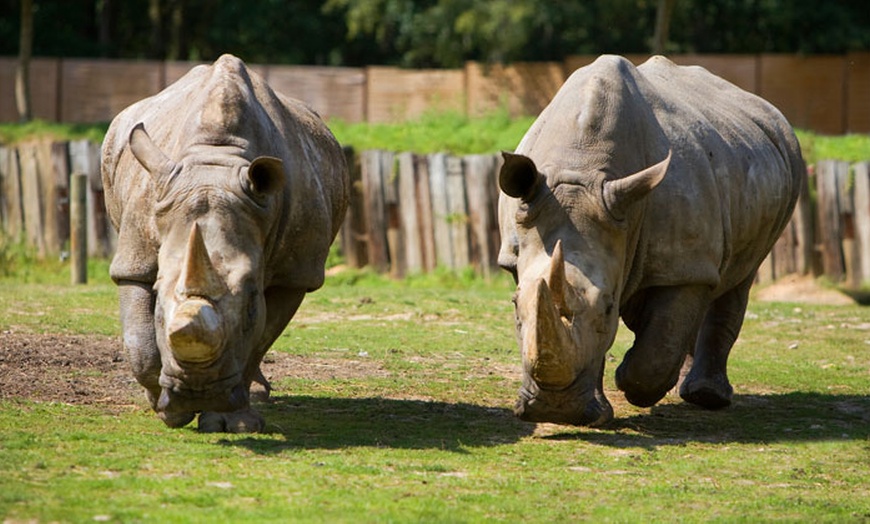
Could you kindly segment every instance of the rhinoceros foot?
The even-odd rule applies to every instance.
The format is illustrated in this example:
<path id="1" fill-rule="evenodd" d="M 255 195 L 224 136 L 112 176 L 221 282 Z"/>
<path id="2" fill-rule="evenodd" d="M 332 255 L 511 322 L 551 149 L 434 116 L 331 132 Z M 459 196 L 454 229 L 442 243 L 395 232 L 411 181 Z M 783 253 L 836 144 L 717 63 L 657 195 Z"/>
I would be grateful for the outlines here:
<path id="1" fill-rule="evenodd" d="M 220 432 L 237 433 L 254 433 L 262 431 L 265 426 L 265 422 L 263 418 L 257 411 L 250 407 L 231 412 L 202 412 L 199 417 L 198 424 L 198 431 L 206 433 L 216 433 Z"/>
<path id="2" fill-rule="evenodd" d="M 690 373 L 680 386 L 680 395 L 683 400 L 710 410 L 721 409 L 730 406 L 733 393 L 733 389 L 725 375 L 719 374 L 712 377 L 694 377 Z"/>

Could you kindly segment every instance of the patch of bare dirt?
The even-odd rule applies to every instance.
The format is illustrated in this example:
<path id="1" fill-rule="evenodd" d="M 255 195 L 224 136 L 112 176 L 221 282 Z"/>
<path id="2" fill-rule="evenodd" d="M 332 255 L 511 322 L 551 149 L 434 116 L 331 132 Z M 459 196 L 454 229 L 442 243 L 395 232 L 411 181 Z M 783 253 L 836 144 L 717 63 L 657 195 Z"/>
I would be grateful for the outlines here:
<path id="1" fill-rule="evenodd" d="M 822 286 L 810 276 L 788 275 L 771 284 L 754 290 L 753 295 L 754 300 L 773 302 L 791 302 L 807 304 L 832 305 L 852 305 L 856 303 L 854 299 L 839 291 Z"/>
<path id="2" fill-rule="evenodd" d="M 129 406 L 133 404 L 145 405 L 144 392 L 135 380 L 129 368 L 120 340 L 114 337 L 22 334 L 6 332 L 0 334 L 0 399 L 16 398 L 46 402 L 58 402 L 81 405 L 104 405 L 112 407 Z M 389 375 L 375 362 L 364 360 L 340 360 L 297 356 L 279 352 L 268 352 L 262 366 L 263 374 L 271 381 L 287 378 L 320 379 L 346 379 Z"/>

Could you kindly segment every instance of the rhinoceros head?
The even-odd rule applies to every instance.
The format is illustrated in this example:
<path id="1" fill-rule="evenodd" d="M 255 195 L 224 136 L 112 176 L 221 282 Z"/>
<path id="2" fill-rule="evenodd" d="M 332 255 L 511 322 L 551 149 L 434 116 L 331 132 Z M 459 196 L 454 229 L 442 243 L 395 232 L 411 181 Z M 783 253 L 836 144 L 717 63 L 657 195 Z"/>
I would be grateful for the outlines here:
<path id="1" fill-rule="evenodd" d="M 524 420 L 582 425 L 600 425 L 610 420 L 614 414 L 603 390 L 604 357 L 614 340 L 618 325 L 620 296 L 627 260 L 630 229 L 628 217 L 634 205 L 645 197 L 663 178 L 670 158 L 656 165 L 626 177 L 610 180 L 601 172 L 586 173 L 546 168 L 542 174 L 528 156 L 504 153 L 505 161 L 498 178 L 503 193 L 499 211 L 504 245 L 498 262 L 515 276 L 517 288 L 514 298 L 517 334 L 523 365 L 523 384 L 516 407 L 516 414 Z"/>
<path id="2" fill-rule="evenodd" d="M 247 369 L 255 341 L 260 341 L 265 326 L 264 261 L 265 238 L 275 221 L 273 200 L 282 190 L 285 181 L 280 159 L 260 157 L 249 163 L 231 155 L 222 161 L 213 159 L 207 162 L 174 162 L 153 142 L 140 124 L 130 134 L 130 147 L 133 154 L 151 176 L 156 197 L 155 218 L 159 239 L 158 272 L 155 284 L 155 331 L 162 367 L 159 380 L 161 392 L 155 409 L 167 412 L 232 411 L 248 405 L 248 388 L 253 370 Z"/>

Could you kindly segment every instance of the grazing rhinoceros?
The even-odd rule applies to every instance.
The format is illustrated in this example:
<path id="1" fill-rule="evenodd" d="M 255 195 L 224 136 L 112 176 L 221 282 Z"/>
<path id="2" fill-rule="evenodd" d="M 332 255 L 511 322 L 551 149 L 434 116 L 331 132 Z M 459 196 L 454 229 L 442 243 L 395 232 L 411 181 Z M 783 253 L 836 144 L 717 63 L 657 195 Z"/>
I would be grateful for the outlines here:
<path id="1" fill-rule="evenodd" d="M 602 388 L 606 354 L 614 340 L 620 315 L 636 339 L 616 372 L 616 383 L 632 405 L 653 406 L 677 383 L 684 360 L 692 368 L 680 386 L 682 399 L 713 410 L 730 404 L 732 393 L 725 364 L 742 324 L 749 291 L 758 268 L 790 218 L 806 174 L 797 140 L 789 124 L 771 104 L 697 67 L 678 67 L 664 57 L 654 57 L 637 68 L 621 57 L 605 56 L 573 73 L 526 134 L 514 154 L 506 153 L 500 176 L 499 220 L 502 242 L 498 263 L 516 276 L 516 322 L 524 376 L 515 413 L 524 420 L 600 426 L 614 416 Z"/>
<path id="2" fill-rule="evenodd" d="M 318 289 L 324 281 L 324 266 L 328 250 L 345 215 L 348 196 L 347 168 L 341 148 L 319 117 L 300 102 L 279 95 L 237 58 L 226 54 L 210 66 L 198 66 L 163 91 L 128 107 L 113 120 L 102 146 L 102 173 L 108 213 L 118 235 L 118 248 L 109 272 L 118 286 L 123 340 L 135 375 L 160 418 L 171 428 L 186 425 L 200 412 L 199 430 L 241 432 L 262 430 L 263 418 L 249 406 L 249 391 L 253 380 L 269 388 L 258 367 L 265 353 L 292 318 L 306 293 Z"/>

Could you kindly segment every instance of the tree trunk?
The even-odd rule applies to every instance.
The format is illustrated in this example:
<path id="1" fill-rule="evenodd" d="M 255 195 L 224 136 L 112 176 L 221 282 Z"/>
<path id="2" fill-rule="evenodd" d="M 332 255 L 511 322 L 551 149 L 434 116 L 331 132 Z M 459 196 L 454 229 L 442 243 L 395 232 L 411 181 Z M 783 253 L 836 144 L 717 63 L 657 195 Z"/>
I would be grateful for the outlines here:
<path id="1" fill-rule="evenodd" d="M 105 58 L 112 56 L 113 44 L 113 27 L 115 23 L 115 2 L 112 0 L 103 0 L 97 7 L 98 13 L 99 37 L 100 55 Z"/>
<path id="2" fill-rule="evenodd" d="M 668 40 L 670 20 L 676 0 L 658 0 L 657 7 L 655 31 L 651 48 L 653 54 L 665 54 L 666 46 Z"/>
<path id="3" fill-rule="evenodd" d="M 150 40 L 151 44 L 149 54 L 151 59 L 163 59 L 165 56 L 165 49 L 163 35 L 163 21 L 161 4 L 161 0 L 149 0 L 148 14 L 151 25 L 151 31 Z"/>
<path id="4" fill-rule="evenodd" d="M 33 0 L 21 0 L 21 26 L 19 46 L 19 59 L 16 74 L 15 88 L 16 104 L 20 121 L 26 122 L 32 119 L 31 108 L 29 71 L 30 61 L 32 53 L 33 31 Z"/>

